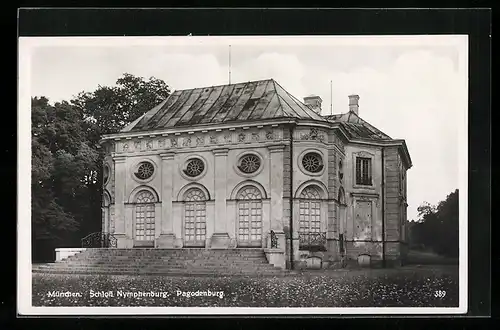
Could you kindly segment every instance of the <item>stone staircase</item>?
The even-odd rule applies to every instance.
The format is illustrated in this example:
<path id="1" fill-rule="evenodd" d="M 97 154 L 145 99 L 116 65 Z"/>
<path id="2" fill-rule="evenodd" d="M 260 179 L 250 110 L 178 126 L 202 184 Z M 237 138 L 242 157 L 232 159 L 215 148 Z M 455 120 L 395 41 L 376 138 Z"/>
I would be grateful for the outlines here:
<path id="1" fill-rule="evenodd" d="M 263 249 L 230 249 L 220 250 L 199 248 L 181 249 L 88 249 L 75 255 L 54 263 L 36 264 L 32 266 L 33 273 L 80 274 L 127 275 L 167 275 L 192 276 L 205 275 L 222 276 L 226 275 L 255 276 L 278 276 L 285 275 L 289 272 L 276 267 L 268 263 Z"/>

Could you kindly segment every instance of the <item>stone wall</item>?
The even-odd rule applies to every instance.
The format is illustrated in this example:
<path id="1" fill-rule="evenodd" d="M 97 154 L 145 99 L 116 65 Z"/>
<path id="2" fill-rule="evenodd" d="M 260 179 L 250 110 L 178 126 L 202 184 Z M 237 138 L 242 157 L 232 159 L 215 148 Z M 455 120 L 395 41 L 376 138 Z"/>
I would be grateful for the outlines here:
<path id="1" fill-rule="evenodd" d="M 321 257 L 328 261 L 337 260 L 339 255 L 339 233 L 345 238 L 345 253 L 348 258 L 355 259 L 361 253 L 368 253 L 376 260 L 381 257 L 382 225 L 382 147 L 357 144 L 345 144 L 337 135 L 336 131 L 299 125 L 294 131 L 293 156 L 291 157 L 289 127 L 285 125 L 256 126 L 145 136 L 141 138 L 120 139 L 106 158 L 111 164 L 111 178 L 105 187 L 112 197 L 109 215 L 117 234 L 127 238 L 129 246 L 134 234 L 134 195 L 142 189 L 150 189 L 157 198 L 155 210 L 157 237 L 167 232 L 176 236 L 176 247 L 182 247 L 183 227 L 183 197 L 189 187 L 197 187 L 205 191 L 207 201 L 206 216 L 208 237 L 221 231 L 228 235 L 231 247 L 236 246 L 237 228 L 237 194 L 246 184 L 258 187 L 262 194 L 263 247 L 267 247 L 267 235 L 270 230 L 282 231 L 287 238 L 286 259 L 289 259 L 289 227 L 290 217 L 293 211 L 295 259 L 299 260 L 298 242 L 299 214 L 298 200 L 294 200 L 293 210 L 290 209 L 290 198 L 298 197 L 302 189 L 313 184 L 321 193 L 322 231 L 327 233 L 328 249 Z M 401 201 L 406 199 L 406 187 L 401 178 L 400 160 L 397 147 L 386 147 L 384 153 L 386 226 L 385 230 L 387 255 L 394 259 L 399 259 L 401 234 L 404 215 Z M 355 182 L 357 156 L 370 158 L 372 166 L 372 184 L 366 187 Z M 241 156 L 249 153 L 256 155 L 261 161 L 261 168 L 253 174 L 244 174 L 236 166 Z M 301 159 L 307 152 L 316 152 L 322 155 L 324 168 L 316 173 L 310 173 L 303 169 Z M 182 171 L 184 164 L 193 157 L 201 158 L 205 165 L 204 173 L 195 179 L 187 177 Z M 153 163 L 156 171 L 148 180 L 137 180 L 134 176 L 135 166 L 144 160 Z M 346 205 L 342 217 L 346 223 L 340 224 L 338 196 L 340 186 L 344 191 Z M 343 161 L 343 180 L 339 178 L 339 160 Z M 293 192 L 289 187 L 293 177 Z M 171 186 L 165 187 L 167 180 Z"/>

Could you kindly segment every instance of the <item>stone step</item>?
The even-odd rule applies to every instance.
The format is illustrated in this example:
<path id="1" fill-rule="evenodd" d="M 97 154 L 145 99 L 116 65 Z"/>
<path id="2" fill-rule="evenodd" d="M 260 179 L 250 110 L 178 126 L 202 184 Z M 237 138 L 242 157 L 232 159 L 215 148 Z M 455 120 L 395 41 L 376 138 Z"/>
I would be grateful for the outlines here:
<path id="1" fill-rule="evenodd" d="M 51 270 L 57 271 L 62 270 L 73 271 L 78 270 L 82 270 L 90 272 L 97 271 L 115 271 L 126 272 L 149 271 L 168 271 L 172 270 L 185 271 L 191 272 L 206 271 L 246 271 L 250 272 L 271 271 L 282 271 L 282 270 L 271 265 L 265 267 L 215 267 L 197 268 L 175 267 L 111 267 L 107 266 L 95 267 L 89 266 L 67 267 L 33 267 L 32 270 L 34 271 L 38 270 L 42 271 L 46 270 L 50 271 Z"/>
<path id="2" fill-rule="evenodd" d="M 99 256 L 85 256 L 83 255 L 81 256 L 65 259 L 63 260 L 136 260 L 144 258 L 152 259 L 157 260 L 171 260 L 169 259 L 186 260 L 200 259 L 207 260 L 224 260 L 228 261 L 249 260 L 261 260 L 266 259 L 264 255 L 260 256 L 248 257 L 240 256 L 242 257 L 235 257 L 201 256 L 193 256 L 187 257 L 183 256 L 179 257 L 175 256 L 111 256 L 107 255 Z"/>
<path id="3" fill-rule="evenodd" d="M 149 263 L 131 264 L 121 263 L 123 264 L 115 263 L 71 263 L 63 264 L 59 263 L 54 265 L 50 267 L 61 267 L 84 266 L 95 266 L 126 267 L 146 267 L 150 266 L 163 267 L 188 267 L 190 268 L 203 267 L 259 267 L 270 265 L 267 263 L 250 263 L 246 264 L 240 263 L 241 264 L 219 263 Z"/>
<path id="4" fill-rule="evenodd" d="M 92 271 L 91 273 L 87 271 L 80 271 L 48 270 L 33 270 L 33 273 L 56 274 L 90 275 L 88 274 L 97 275 L 137 275 L 168 276 L 197 277 L 195 276 L 234 276 L 253 277 L 266 276 L 279 277 L 288 275 L 288 273 L 280 271 L 274 272 L 259 272 L 251 271 L 242 273 L 222 271 L 208 271 L 204 270 L 195 272 L 187 272 L 184 270 L 176 271 L 172 270 L 155 272 L 147 271 L 138 273 L 138 272 L 103 271 Z"/>
<path id="5" fill-rule="evenodd" d="M 145 268 L 166 269 L 171 269 L 175 268 L 182 269 L 244 269 L 268 269 L 275 268 L 274 266 L 269 264 L 255 265 L 207 265 L 197 266 L 175 265 L 145 265 L 137 266 L 123 265 L 119 266 L 113 265 L 75 265 L 71 264 L 69 265 L 42 265 L 35 267 L 31 267 L 34 269 L 48 269 L 81 268 L 97 269 L 101 268 L 118 269 L 141 269 Z"/>
<path id="6" fill-rule="evenodd" d="M 216 276 L 227 275 L 242 275 L 249 276 L 272 275 L 278 276 L 287 272 L 268 263 L 263 249 L 239 249 L 217 250 L 200 248 L 186 249 L 156 249 L 89 249 L 54 263 L 33 265 L 33 273 L 90 274 L 154 274 L 191 276 L 196 275 L 212 275 Z"/>
<path id="7" fill-rule="evenodd" d="M 90 253 L 112 253 L 116 254 L 125 253 L 134 253 L 138 254 L 145 253 L 156 253 L 161 254 L 168 253 L 191 254 L 198 254 L 202 253 L 213 254 L 238 254 L 242 253 L 249 254 L 256 254 L 263 253 L 264 250 L 260 248 L 252 249 L 164 249 L 156 248 L 146 249 L 142 248 L 128 249 L 117 249 L 111 248 L 109 249 L 88 249 L 81 252 Z"/>

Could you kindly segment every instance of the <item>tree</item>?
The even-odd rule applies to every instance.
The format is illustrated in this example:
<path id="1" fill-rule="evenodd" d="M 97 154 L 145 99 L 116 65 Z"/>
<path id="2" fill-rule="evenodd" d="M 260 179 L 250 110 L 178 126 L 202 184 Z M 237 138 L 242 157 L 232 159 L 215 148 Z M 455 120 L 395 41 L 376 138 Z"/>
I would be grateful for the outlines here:
<path id="1" fill-rule="evenodd" d="M 169 96 L 170 90 L 167 84 L 162 80 L 152 77 L 147 80 L 141 77 L 137 77 L 130 74 L 124 74 L 122 78 L 117 79 L 116 86 L 100 86 L 93 92 L 81 92 L 76 98 L 72 100 L 72 103 L 82 109 L 86 121 L 90 126 L 89 132 L 90 138 L 96 141 L 104 134 L 116 133 L 129 123 L 133 121 L 149 110 L 156 106 Z"/>
<path id="2" fill-rule="evenodd" d="M 129 74 L 125 74 L 117 80 L 116 86 L 99 86 L 94 92 L 82 92 L 73 100 L 50 104 L 46 97 L 32 97 L 32 243 L 34 259 L 47 259 L 37 257 L 36 251 L 50 242 L 56 246 L 79 246 L 81 238 L 92 232 L 101 230 L 102 162 L 103 156 L 97 144 L 102 134 L 115 133 L 169 96 L 170 90 L 164 81 L 152 77 L 147 80 Z"/>
<path id="3" fill-rule="evenodd" d="M 439 202 L 437 206 L 432 205 L 426 202 L 418 207 L 419 220 L 410 227 L 411 232 L 410 234 L 412 246 L 423 245 L 431 249 L 435 252 L 447 256 L 454 257 L 458 257 L 459 235 L 459 207 L 458 196 L 459 192 L 457 188 L 454 192 L 450 193 L 444 201 Z"/>
<path id="4" fill-rule="evenodd" d="M 67 242 L 69 234 L 78 230 L 79 224 L 69 205 L 64 205 L 64 194 L 61 189 L 61 183 L 77 177 L 74 173 L 62 171 L 60 162 L 61 154 L 77 153 L 83 135 L 78 125 L 79 117 L 77 109 L 66 102 L 51 105 L 46 97 L 39 98 L 35 97 L 32 101 L 32 179 L 31 183 L 32 195 L 32 241 L 33 253 L 36 257 L 40 243 L 50 241 L 55 244 Z"/>

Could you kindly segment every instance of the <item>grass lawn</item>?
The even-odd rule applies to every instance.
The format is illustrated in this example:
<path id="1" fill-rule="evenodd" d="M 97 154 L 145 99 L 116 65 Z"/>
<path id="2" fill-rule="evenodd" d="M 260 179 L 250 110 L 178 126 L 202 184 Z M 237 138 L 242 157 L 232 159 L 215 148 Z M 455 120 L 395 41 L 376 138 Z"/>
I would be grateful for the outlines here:
<path id="1" fill-rule="evenodd" d="M 164 306 L 197 307 L 205 306 L 218 307 L 458 307 L 458 268 L 454 266 L 408 267 L 396 269 L 373 269 L 342 271 L 335 271 L 283 277 L 177 277 L 108 275 L 75 275 L 33 274 L 33 306 Z M 117 297 L 119 290 L 132 293 L 145 292 L 165 292 L 165 296 L 153 297 Z M 178 291 L 183 292 L 193 292 L 198 291 L 224 292 L 222 298 L 215 296 L 198 296 L 190 297 L 178 295 Z M 55 297 L 48 294 L 54 290 L 60 292 L 71 292 L 79 297 Z M 103 297 L 91 297 L 90 290 L 96 291 L 111 292 L 113 296 Z M 436 297 L 436 291 L 445 292 L 444 297 Z"/>
<path id="2" fill-rule="evenodd" d="M 431 251 L 409 250 L 406 262 L 410 264 L 433 265 L 454 265 L 452 264 L 458 265 L 458 258 L 453 258 L 441 256 Z"/>

